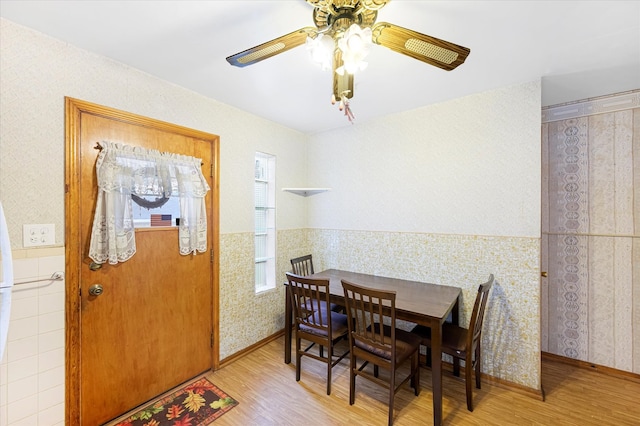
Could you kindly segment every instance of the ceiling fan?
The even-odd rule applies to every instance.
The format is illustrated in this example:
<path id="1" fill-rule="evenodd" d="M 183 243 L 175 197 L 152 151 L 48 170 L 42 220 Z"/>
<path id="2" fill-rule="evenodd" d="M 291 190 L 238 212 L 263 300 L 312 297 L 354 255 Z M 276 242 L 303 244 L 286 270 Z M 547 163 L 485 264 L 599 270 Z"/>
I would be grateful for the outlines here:
<path id="1" fill-rule="evenodd" d="M 242 67 L 248 66 L 306 43 L 308 48 L 319 51 L 323 48 L 329 52 L 329 60 L 333 69 L 333 103 L 339 99 L 342 105 L 353 97 L 353 71 L 367 65 L 361 60 L 368 50 L 368 46 L 374 43 L 448 71 L 453 70 L 465 61 L 470 52 L 468 48 L 389 23 L 383 22 L 376 23 L 378 11 L 391 0 L 305 0 L 314 7 L 313 20 L 316 27 L 304 27 L 285 35 L 230 56 L 225 59 L 232 65 Z"/>

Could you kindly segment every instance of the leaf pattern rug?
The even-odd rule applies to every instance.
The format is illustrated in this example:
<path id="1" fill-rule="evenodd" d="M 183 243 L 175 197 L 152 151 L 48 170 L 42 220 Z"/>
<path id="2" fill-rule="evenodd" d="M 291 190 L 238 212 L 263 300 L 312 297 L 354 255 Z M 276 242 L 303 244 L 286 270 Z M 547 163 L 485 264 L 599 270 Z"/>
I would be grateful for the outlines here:
<path id="1" fill-rule="evenodd" d="M 205 378 L 201 378 L 154 402 L 114 426 L 195 426 L 208 425 L 238 404 L 239 403 Z"/>

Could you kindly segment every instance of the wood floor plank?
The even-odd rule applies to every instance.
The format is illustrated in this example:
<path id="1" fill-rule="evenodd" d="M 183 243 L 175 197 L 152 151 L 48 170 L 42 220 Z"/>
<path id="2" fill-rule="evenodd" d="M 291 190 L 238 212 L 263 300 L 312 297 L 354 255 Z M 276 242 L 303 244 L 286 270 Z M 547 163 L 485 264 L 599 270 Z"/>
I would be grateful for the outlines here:
<path id="1" fill-rule="evenodd" d="M 379 387 L 359 379 L 356 384 L 356 400 L 353 406 L 349 405 L 348 358 L 333 369 L 332 395 L 326 396 L 326 365 L 303 356 L 300 382 L 295 382 L 295 355 L 291 364 L 284 364 L 282 355 L 284 340 L 280 338 L 207 376 L 215 384 L 238 400 L 240 404 L 215 422 L 215 426 L 230 425 L 290 425 L 294 426 L 331 425 L 385 425 L 387 421 L 387 394 Z M 443 379 L 443 402 L 444 424 L 449 425 L 630 425 L 640 425 L 640 383 L 611 376 L 548 360 L 542 360 L 542 381 L 546 394 L 545 402 L 510 390 L 483 382 L 481 390 L 474 389 L 474 412 L 467 412 L 464 381 L 445 372 Z M 408 385 L 405 391 L 400 391 L 396 398 L 395 425 L 432 424 L 431 372 L 424 367 L 421 371 L 421 394 L 416 398 Z"/>
<path id="2" fill-rule="evenodd" d="M 349 406 L 349 387 L 348 358 L 333 368 L 332 395 L 326 396 L 326 365 L 303 356 L 300 382 L 295 382 L 295 355 L 288 366 L 283 361 L 284 338 L 279 338 L 229 364 L 218 371 L 207 373 L 206 377 L 228 394 L 239 401 L 239 405 L 215 421 L 214 426 L 246 426 L 383 425 L 387 424 L 387 392 L 363 379 L 357 380 L 355 405 Z M 443 379 L 443 409 L 445 425 L 479 426 L 496 425 L 518 426 L 522 425 L 603 426 L 607 425 L 626 426 L 640 426 L 640 382 L 612 376 L 547 359 L 542 360 L 542 381 L 546 396 L 545 402 L 501 386 L 483 382 L 481 390 L 474 389 L 474 412 L 466 411 L 465 382 L 445 371 Z M 408 385 L 396 395 L 395 426 L 432 425 L 433 414 L 430 370 L 421 368 L 421 393 L 417 398 Z"/>

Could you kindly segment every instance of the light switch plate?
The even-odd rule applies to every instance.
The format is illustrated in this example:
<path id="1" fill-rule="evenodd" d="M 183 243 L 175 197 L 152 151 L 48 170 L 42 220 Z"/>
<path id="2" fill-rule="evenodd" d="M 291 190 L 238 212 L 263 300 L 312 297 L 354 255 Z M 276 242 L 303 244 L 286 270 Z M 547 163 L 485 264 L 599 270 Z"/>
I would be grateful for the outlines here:
<path id="1" fill-rule="evenodd" d="M 47 246 L 55 244 L 55 224 L 27 224 L 23 226 L 23 246 L 26 247 Z"/>

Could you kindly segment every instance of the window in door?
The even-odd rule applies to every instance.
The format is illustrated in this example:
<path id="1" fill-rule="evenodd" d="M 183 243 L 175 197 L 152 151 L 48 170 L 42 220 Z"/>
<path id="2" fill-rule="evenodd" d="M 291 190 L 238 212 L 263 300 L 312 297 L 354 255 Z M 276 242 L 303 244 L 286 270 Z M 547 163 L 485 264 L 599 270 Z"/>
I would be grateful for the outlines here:
<path id="1" fill-rule="evenodd" d="M 255 187 L 254 194 L 255 216 L 255 289 L 256 293 L 275 288 L 275 249 L 276 245 L 275 222 L 275 156 L 258 152 L 255 156 Z"/>

